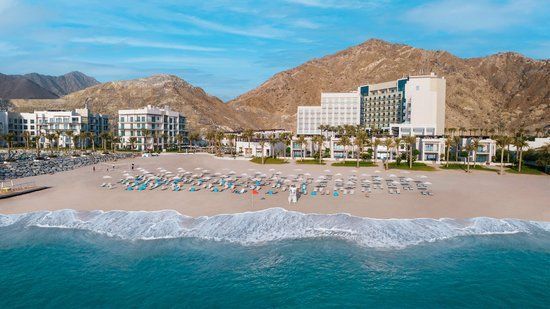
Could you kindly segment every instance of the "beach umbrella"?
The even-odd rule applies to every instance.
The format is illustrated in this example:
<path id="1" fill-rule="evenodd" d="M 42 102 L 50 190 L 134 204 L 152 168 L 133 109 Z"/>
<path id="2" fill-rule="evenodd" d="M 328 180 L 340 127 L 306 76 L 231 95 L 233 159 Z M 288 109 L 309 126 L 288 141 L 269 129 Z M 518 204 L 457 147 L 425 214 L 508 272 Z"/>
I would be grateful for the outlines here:
<path id="1" fill-rule="evenodd" d="M 270 168 L 269 171 L 271 171 L 271 172 L 276 170 L 274 168 Z"/>
<path id="2" fill-rule="evenodd" d="M 377 170 L 376 169 L 375 173 L 381 173 L 381 171 Z"/>
<path id="3" fill-rule="evenodd" d="M 327 169 L 325 169 L 324 172 L 329 173 L 331 173 L 331 170 Z"/>
<path id="4" fill-rule="evenodd" d="M 432 183 L 430 182 L 424 182 L 425 185 L 432 185 Z"/>
<path id="5" fill-rule="evenodd" d="M 392 174 L 391 174 L 388 176 L 393 178 L 397 176 L 393 174 Z"/>
<path id="6" fill-rule="evenodd" d="M 278 171 L 274 174 L 279 175 L 283 174 L 282 173 L 281 171 Z"/>
<path id="7" fill-rule="evenodd" d="M 428 177 L 424 175 L 420 175 L 419 178 L 428 178 Z"/>
<path id="8" fill-rule="evenodd" d="M 196 168 L 194 169 L 196 170 L 202 170 L 202 168 L 198 167 Z"/>
<path id="9" fill-rule="evenodd" d="M 108 179 L 113 178 L 111 176 L 107 175 L 106 175 L 102 177 L 104 178 L 102 179 Z"/>
<path id="10" fill-rule="evenodd" d="M 227 173 L 230 175 L 236 174 L 236 172 L 232 170 Z"/>

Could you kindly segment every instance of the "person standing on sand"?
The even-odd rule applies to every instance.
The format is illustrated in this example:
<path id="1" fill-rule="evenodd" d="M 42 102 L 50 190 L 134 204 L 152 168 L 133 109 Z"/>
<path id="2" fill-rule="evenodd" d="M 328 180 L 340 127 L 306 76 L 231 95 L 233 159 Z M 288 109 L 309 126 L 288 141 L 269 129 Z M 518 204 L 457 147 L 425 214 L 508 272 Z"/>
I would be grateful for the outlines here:
<path id="1" fill-rule="evenodd" d="M 92 167 L 93 172 L 95 172 L 95 166 Z"/>
<path id="2" fill-rule="evenodd" d="M 131 166 L 131 170 L 134 170 L 134 163 L 132 163 Z"/>
<path id="3" fill-rule="evenodd" d="M 288 200 L 289 204 L 292 203 L 296 204 L 297 202 L 297 188 L 293 185 L 291 185 L 289 189 L 289 195 Z"/>

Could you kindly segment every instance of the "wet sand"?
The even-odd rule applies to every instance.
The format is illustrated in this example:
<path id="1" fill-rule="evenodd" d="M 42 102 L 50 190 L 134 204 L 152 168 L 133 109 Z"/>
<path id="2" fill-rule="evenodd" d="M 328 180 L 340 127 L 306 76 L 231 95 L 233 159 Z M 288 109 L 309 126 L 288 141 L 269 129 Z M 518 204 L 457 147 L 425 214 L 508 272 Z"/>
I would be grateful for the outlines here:
<path id="1" fill-rule="evenodd" d="M 44 210 L 73 209 L 82 210 L 153 210 L 173 209 L 185 215 L 196 216 L 236 213 L 278 207 L 309 213 L 348 213 L 359 216 L 375 218 L 464 218 L 484 216 L 498 218 L 512 218 L 545 221 L 550 221 L 550 177 L 542 176 L 509 174 L 501 176 L 494 172 L 476 171 L 469 174 L 459 170 L 427 172 L 414 171 L 407 173 L 400 170 L 384 171 L 383 167 L 340 167 L 313 165 L 300 165 L 293 163 L 278 165 L 259 165 L 244 160 L 215 158 L 206 154 L 166 154 L 158 157 L 127 159 L 108 164 L 98 164 L 94 173 L 91 166 L 51 175 L 44 175 L 20 179 L 16 183 L 32 181 L 37 185 L 49 186 L 49 189 L 21 196 L 0 200 L 0 213 L 20 213 Z M 313 177 L 324 174 L 324 169 L 330 169 L 333 174 L 340 173 L 346 178 L 355 169 L 361 174 L 378 175 L 386 179 L 391 174 L 429 181 L 435 196 L 423 196 L 416 189 L 412 192 L 402 191 L 400 195 L 391 195 L 385 190 L 374 190 L 368 198 L 357 189 L 355 195 L 325 196 L 302 196 L 296 205 L 289 205 L 285 191 L 270 197 L 261 192 L 254 199 L 250 193 L 240 195 L 227 192 L 214 193 L 203 189 L 197 192 L 183 191 L 179 192 L 154 190 L 140 192 L 124 190 L 122 186 L 110 190 L 99 187 L 102 182 L 115 182 L 121 178 L 124 171 L 130 171 L 131 163 L 155 173 L 160 166 L 175 173 L 179 167 L 192 171 L 196 166 L 224 174 L 233 169 L 237 174 L 258 171 L 271 175 L 271 168 L 286 174 L 311 173 Z M 113 179 L 103 179 L 107 174 Z M 421 174 L 429 178 L 420 179 Z"/>

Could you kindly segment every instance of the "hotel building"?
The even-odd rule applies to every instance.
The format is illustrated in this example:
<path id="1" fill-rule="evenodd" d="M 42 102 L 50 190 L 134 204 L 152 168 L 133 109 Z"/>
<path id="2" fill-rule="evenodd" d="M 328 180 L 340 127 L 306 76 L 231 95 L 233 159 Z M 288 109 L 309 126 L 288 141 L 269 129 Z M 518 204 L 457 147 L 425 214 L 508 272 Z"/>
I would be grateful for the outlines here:
<path id="1" fill-rule="evenodd" d="M 149 105 L 139 109 L 118 110 L 118 133 L 121 140 L 120 142 L 123 147 L 132 147 L 137 150 L 152 150 L 165 149 L 170 145 L 174 145 L 178 143 L 178 136 L 182 136 L 185 142 L 187 139 L 186 118 L 178 112 L 172 110 L 167 106 L 160 108 Z M 135 143 L 131 139 L 135 137 Z"/>
<path id="2" fill-rule="evenodd" d="M 39 141 L 43 146 L 48 145 L 51 141 L 47 140 L 43 135 L 51 133 L 61 133 L 57 141 L 60 147 L 68 147 L 74 145 L 74 139 L 68 137 L 65 132 L 72 131 L 74 136 L 76 136 L 83 132 L 89 132 L 93 133 L 97 142 L 101 133 L 109 131 L 109 119 L 107 115 L 90 113 L 92 112 L 87 107 L 80 109 L 75 109 L 74 111 L 60 110 L 36 111 L 30 113 L 8 112 L 0 112 L 0 130 L 6 133 L 14 133 L 15 137 L 13 141 L 16 144 L 24 144 L 23 132 L 28 132 L 30 138 L 43 134 Z"/>
<path id="3" fill-rule="evenodd" d="M 410 76 L 394 81 L 360 86 L 356 92 L 344 93 L 321 93 L 321 106 L 299 106 L 297 113 L 297 135 L 313 135 L 320 134 L 319 125 L 325 125 L 337 126 L 344 125 L 362 125 L 368 128 L 387 131 L 396 136 L 410 135 L 423 136 L 435 136 L 444 134 L 445 124 L 445 101 L 446 83 L 445 79 L 432 73 L 430 75 Z"/>
<path id="4" fill-rule="evenodd" d="M 321 106 L 299 106 L 297 114 L 297 135 L 316 135 L 321 134 L 319 127 L 321 125 L 340 126 L 345 125 L 360 125 L 361 106 L 360 97 L 358 92 L 352 92 L 348 93 L 321 93 Z"/>

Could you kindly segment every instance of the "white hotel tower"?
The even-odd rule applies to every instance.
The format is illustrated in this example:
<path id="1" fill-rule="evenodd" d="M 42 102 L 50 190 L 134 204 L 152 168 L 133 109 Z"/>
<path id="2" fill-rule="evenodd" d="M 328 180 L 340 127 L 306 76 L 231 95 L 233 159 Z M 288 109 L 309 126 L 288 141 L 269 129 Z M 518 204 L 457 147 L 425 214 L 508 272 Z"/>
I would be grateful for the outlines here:
<path id="1" fill-rule="evenodd" d="M 389 82 L 359 86 L 357 92 L 343 93 L 321 93 L 321 106 L 299 106 L 297 113 L 297 135 L 313 135 L 320 134 L 319 125 L 325 125 L 337 126 L 342 125 L 362 125 L 368 128 L 385 130 L 397 136 L 407 135 L 426 136 L 435 136 L 444 134 L 445 124 L 445 106 L 446 84 L 445 79 L 432 73 L 430 75 L 412 76 Z"/>

